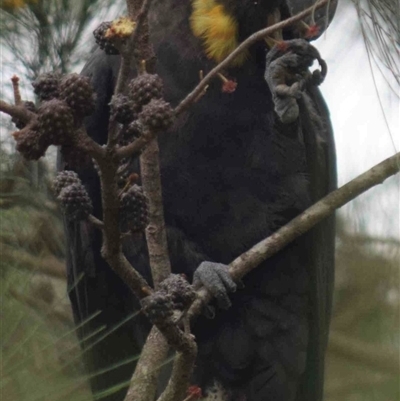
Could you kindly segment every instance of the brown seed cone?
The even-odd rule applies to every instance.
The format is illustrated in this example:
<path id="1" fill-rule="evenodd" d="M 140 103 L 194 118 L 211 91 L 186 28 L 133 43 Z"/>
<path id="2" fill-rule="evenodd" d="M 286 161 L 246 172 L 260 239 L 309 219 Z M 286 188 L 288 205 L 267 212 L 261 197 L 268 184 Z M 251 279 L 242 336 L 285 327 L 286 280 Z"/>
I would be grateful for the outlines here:
<path id="1" fill-rule="evenodd" d="M 126 96 L 122 94 L 118 94 L 113 96 L 110 104 L 110 109 L 111 117 L 114 118 L 118 122 L 122 124 L 128 124 L 136 118 L 135 114 L 133 110 L 133 102 Z"/>
<path id="2" fill-rule="evenodd" d="M 152 322 L 163 322 L 167 317 L 171 317 L 173 314 L 174 304 L 171 295 L 163 291 L 157 291 L 151 295 L 144 298 L 141 301 L 142 310 L 146 315 Z"/>
<path id="3" fill-rule="evenodd" d="M 142 188 L 135 184 L 134 184 L 125 192 L 121 195 L 120 206 L 120 215 L 122 231 L 131 230 L 129 231 L 136 232 L 143 231 L 148 223 L 148 204 L 147 199 L 143 192 Z"/>
<path id="4" fill-rule="evenodd" d="M 72 111 L 64 101 L 56 99 L 52 99 L 42 104 L 38 110 L 38 130 L 51 144 L 58 146 L 70 142 L 74 131 L 74 121 Z"/>
<path id="5" fill-rule="evenodd" d="M 153 99 L 150 103 L 144 106 L 142 111 L 139 116 L 139 121 L 146 127 L 151 130 L 156 131 L 161 131 L 166 130 L 172 126 L 174 119 L 174 113 L 172 108 L 171 108 L 170 104 L 161 99 Z"/>
<path id="6" fill-rule="evenodd" d="M 46 73 L 38 76 L 32 83 L 34 89 L 34 93 L 38 96 L 41 101 L 46 101 L 58 97 L 59 95 L 60 74 L 56 73 Z"/>
<path id="7" fill-rule="evenodd" d="M 136 77 L 130 82 L 129 87 L 129 95 L 130 99 L 134 102 L 135 111 L 140 112 L 143 106 L 149 103 L 153 99 L 161 99 L 163 96 L 163 83 L 161 79 L 158 75 L 145 73 Z"/>
<path id="8" fill-rule="evenodd" d="M 105 53 L 109 55 L 115 55 L 120 54 L 118 50 L 109 40 L 105 38 L 105 34 L 108 29 L 111 26 L 112 22 L 108 21 L 106 22 L 102 22 L 99 26 L 99 27 L 94 30 L 93 33 L 96 43 L 99 45 L 100 49 L 104 50 Z"/>
<path id="9" fill-rule="evenodd" d="M 73 111 L 75 117 L 82 118 L 93 113 L 95 109 L 95 94 L 92 86 L 90 82 L 90 78 L 74 73 L 73 74 L 69 74 L 63 77 L 60 84 L 60 98 L 66 102 Z"/>
<path id="10" fill-rule="evenodd" d="M 23 129 L 19 131 L 14 132 L 13 136 L 16 142 L 16 150 L 21 153 L 24 158 L 28 160 L 37 160 L 42 157 L 45 153 L 50 143 L 42 136 L 38 130 L 38 125 L 36 121 L 27 126 Z"/>
<path id="11" fill-rule="evenodd" d="M 55 196 L 59 196 L 59 195 L 64 188 L 72 184 L 77 183 L 81 183 L 81 179 L 80 181 L 78 174 L 73 171 L 65 170 L 60 172 L 59 172 L 55 178 L 54 179 L 52 185 Z"/>
<path id="12" fill-rule="evenodd" d="M 124 124 L 121 128 L 120 133 L 120 146 L 124 146 L 128 144 L 137 138 L 141 136 L 143 129 L 143 127 L 141 123 L 137 120 L 135 120 L 128 124 Z"/>
<path id="13" fill-rule="evenodd" d="M 187 280 L 181 275 L 175 274 L 171 274 L 168 278 L 161 282 L 160 285 L 159 290 L 170 294 L 174 305 L 174 309 L 182 310 L 189 306 L 193 302 L 196 297 L 196 295 L 193 288 Z"/>
<path id="14" fill-rule="evenodd" d="M 74 183 L 62 189 L 58 197 L 57 198 L 60 202 L 67 218 L 72 221 L 78 221 L 86 219 L 91 212 L 93 208 L 91 200 L 84 186 L 80 183 Z"/>

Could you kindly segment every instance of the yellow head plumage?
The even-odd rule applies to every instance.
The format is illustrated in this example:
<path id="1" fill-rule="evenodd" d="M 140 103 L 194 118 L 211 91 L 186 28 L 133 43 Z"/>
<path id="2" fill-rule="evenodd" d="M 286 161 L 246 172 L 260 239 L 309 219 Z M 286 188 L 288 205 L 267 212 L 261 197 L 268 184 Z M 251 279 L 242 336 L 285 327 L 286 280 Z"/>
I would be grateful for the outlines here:
<path id="1" fill-rule="evenodd" d="M 238 25 L 235 19 L 227 13 L 223 5 L 219 4 L 214 0 L 193 0 L 192 5 L 193 10 L 190 19 L 190 23 L 193 34 L 198 38 L 202 39 L 207 57 L 219 63 L 229 55 L 238 45 Z M 239 65 L 243 63 L 246 57 L 244 53 L 235 58 L 231 65 Z"/>

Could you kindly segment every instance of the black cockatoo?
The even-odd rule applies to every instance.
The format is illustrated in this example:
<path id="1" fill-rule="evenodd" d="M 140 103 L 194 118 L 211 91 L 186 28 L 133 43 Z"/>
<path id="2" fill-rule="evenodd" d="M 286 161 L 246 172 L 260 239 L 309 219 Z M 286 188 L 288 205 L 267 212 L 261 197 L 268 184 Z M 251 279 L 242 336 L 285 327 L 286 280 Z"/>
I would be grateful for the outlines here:
<path id="1" fill-rule="evenodd" d="M 171 131 L 159 136 L 163 198 L 169 248 L 173 272 L 207 281 L 207 269 L 217 269 L 223 275 L 225 265 L 259 241 L 268 236 L 336 186 L 334 146 L 328 111 L 318 90 L 311 84 L 297 85 L 297 92 L 286 97 L 274 92 L 281 73 L 304 64 L 303 73 L 319 55 L 301 36 L 301 29 L 291 26 L 281 32 L 287 44 L 286 50 L 270 50 L 264 40 L 255 44 L 225 70 L 225 74 L 235 85 L 235 91 L 224 91 L 218 79 L 211 83 L 206 93 L 185 114 L 180 116 Z M 324 355 L 327 341 L 333 282 L 334 254 L 334 222 L 332 217 L 295 241 L 247 275 L 243 280 L 244 288 L 219 297 L 214 318 L 199 316 L 192 329 L 198 344 L 198 354 L 192 384 L 200 386 L 206 400 L 237 401 L 322 401 Z M 69 292 L 93 392 L 106 401 L 121 401 L 150 327 L 136 299 L 100 256 L 101 233 L 86 223 L 66 222 Z M 282 19 L 310 5 L 308 0 L 222 0 L 166 0 L 155 2 L 149 13 L 150 35 L 157 59 L 156 71 L 164 81 L 165 99 L 175 107 L 199 82 L 199 71 L 207 72 L 254 32 L 267 26 L 270 16 L 278 11 Z M 106 142 L 110 103 L 119 67 L 119 56 L 107 55 L 97 48 L 81 73 L 90 78 L 97 94 L 96 111 L 85 121 L 88 134 L 102 145 Z M 145 238 L 125 239 L 124 252 L 133 265 L 151 282 Z M 99 181 L 95 167 L 75 168 L 93 201 L 95 215 L 101 217 L 101 201 Z M 317 11 L 314 17 L 321 33 L 333 16 L 334 7 Z M 285 119 L 285 104 L 290 108 L 289 119 Z M 73 169 L 61 159 L 60 168 Z"/>

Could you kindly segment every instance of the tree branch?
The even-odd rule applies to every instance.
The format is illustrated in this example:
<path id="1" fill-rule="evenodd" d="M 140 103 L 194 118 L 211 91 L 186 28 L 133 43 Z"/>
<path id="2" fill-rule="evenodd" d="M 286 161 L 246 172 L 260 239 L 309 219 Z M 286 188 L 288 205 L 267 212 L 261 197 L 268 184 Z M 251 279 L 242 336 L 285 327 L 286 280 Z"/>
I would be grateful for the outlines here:
<path id="1" fill-rule="evenodd" d="M 202 93 L 211 80 L 226 67 L 228 67 L 233 60 L 241 53 L 255 43 L 261 40 L 275 32 L 287 27 L 301 20 L 305 17 L 312 14 L 318 9 L 326 5 L 331 0 L 322 0 L 296 15 L 257 32 L 251 35 L 236 48 L 232 53 L 209 72 L 193 90 L 193 91 L 186 96 L 175 109 L 175 113 L 177 116 L 187 109 L 192 104 L 193 104 Z"/>
<path id="2" fill-rule="evenodd" d="M 164 336 L 155 325 L 153 326 L 142 350 L 133 376 L 132 377 L 127 394 L 124 401 L 154 401 L 156 394 L 157 385 L 159 374 L 164 362 L 169 349 L 169 345 L 166 341 Z"/>
<path id="3" fill-rule="evenodd" d="M 12 117 L 20 120 L 25 123 L 27 123 L 34 118 L 35 118 L 35 113 L 32 112 L 26 109 L 25 107 L 21 106 L 12 105 L 2 100 L 0 100 L 0 111 L 11 116 Z"/>
<path id="4" fill-rule="evenodd" d="M 151 294 L 152 290 L 146 282 L 134 268 L 128 262 L 122 252 L 119 228 L 119 201 L 116 183 L 116 174 L 118 167 L 118 162 L 124 157 L 123 153 L 115 148 L 117 140 L 117 122 L 111 119 L 109 125 L 106 153 L 104 158 L 99 158 L 100 175 L 102 190 L 103 216 L 103 238 L 102 255 L 117 274 L 122 278 L 137 297 L 141 299 Z M 153 140 L 153 146 L 143 153 L 141 160 L 142 179 L 144 190 L 150 201 L 150 225 L 146 233 L 153 278 L 156 286 L 170 273 L 169 259 L 167 251 L 165 229 L 164 225 L 159 171 L 157 143 Z M 147 401 L 154 398 L 157 387 L 158 372 L 166 357 L 169 347 L 165 339 L 172 335 L 179 335 L 180 329 L 176 326 L 170 327 L 162 336 L 155 326 L 149 335 L 138 362 L 125 399 L 137 401 Z M 129 16 L 136 21 L 136 26 L 127 46 L 121 50 L 121 65 L 114 94 L 123 93 L 128 85 L 133 65 L 146 59 L 145 55 L 151 54 L 148 38 L 147 12 L 151 4 L 151 0 L 127 0 Z M 139 142 L 140 146 L 137 153 L 155 137 L 143 135 Z M 134 147 L 129 156 L 136 152 Z"/>
<path id="5" fill-rule="evenodd" d="M 116 150 L 116 155 L 118 158 L 120 160 L 124 158 L 132 157 L 139 154 L 154 138 L 154 134 L 148 133 L 144 133 L 146 134 L 143 134 L 138 138 L 129 144 L 121 147 Z"/>
<path id="6" fill-rule="evenodd" d="M 154 286 L 156 289 L 160 283 L 170 275 L 171 269 L 168 251 L 161 188 L 159 157 L 159 151 L 157 139 L 156 137 L 143 152 L 140 158 L 142 184 L 144 192 L 148 199 L 149 205 L 149 223 L 146 229 L 146 236 L 151 270 Z"/>
<path id="7" fill-rule="evenodd" d="M 238 281 L 261 263 L 282 249 L 297 237 L 303 234 L 334 212 L 336 210 L 371 188 L 381 183 L 389 177 L 396 174 L 400 171 L 400 152 L 399 152 L 360 175 L 345 185 L 329 194 L 313 205 L 269 237 L 263 240 L 241 255 L 231 262 L 229 271 L 235 281 Z M 188 313 L 189 317 L 192 318 L 199 314 L 203 305 L 208 303 L 212 297 L 210 293 L 203 287 L 198 292 L 198 298 L 192 305 Z"/>
<path id="8" fill-rule="evenodd" d="M 103 215 L 104 230 L 103 231 L 103 243 L 101 252 L 103 257 L 120 278 L 124 281 L 135 295 L 140 299 L 144 298 L 152 293 L 152 289 L 146 281 L 137 270 L 132 267 L 122 252 L 120 231 L 119 228 L 119 202 L 117 186 L 115 177 L 116 175 L 117 165 L 109 150 L 105 161 L 101 161 L 100 165 L 101 191 L 102 195 Z"/>
<path id="9" fill-rule="evenodd" d="M 95 227 L 101 230 L 105 229 L 104 228 L 104 224 L 101 220 L 96 218 L 95 216 L 91 215 L 88 216 L 88 221 Z"/>
<path id="10" fill-rule="evenodd" d="M 235 59 L 237 55 L 243 52 L 256 42 L 265 38 L 273 33 L 302 20 L 305 17 L 312 14 L 318 9 L 328 4 L 330 0 L 321 0 L 321 1 L 294 16 L 259 31 L 250 36 L 244 41 L 224 60 L 212 69 L 200 82 L 179 104 L 174 111 L 175 115 L 177 116 L 189 108 L 204 92 L 204 91 L 211 81 L 226 67 Z M 139 152 L 148 145 L 152 138 L 148 137 L 140 137 L 128 145 L 124 146 L 117 150 L 117 156 L 120 158 L 130 157 Z M 144 3 L 139 15 L 143 16 L 142 11 L 146 8 Z M 136 37 L 139 27 L 137 26 L 133 35 Z M 131 6 L 133 11 L 133 9 L 137 10 L 139 8 Z M 135 4 L 135 1 L 130 2 Z"/>

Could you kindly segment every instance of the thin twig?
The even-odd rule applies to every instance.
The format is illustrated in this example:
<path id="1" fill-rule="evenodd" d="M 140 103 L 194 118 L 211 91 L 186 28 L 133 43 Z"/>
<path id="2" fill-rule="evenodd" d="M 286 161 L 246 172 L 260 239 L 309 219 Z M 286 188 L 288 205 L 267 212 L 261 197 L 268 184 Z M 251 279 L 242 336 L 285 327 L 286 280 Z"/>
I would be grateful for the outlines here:
<path id="1" fill-rule="evenodd" d="M 282 249 L 296 238 L 303 234 L 334 212 L 336 210 L 376 185 L 380 184 L 389 177 L 396 174 L 400 171 L 400 152 L 399 152 L 354 179 L 326 196 L 267 238 L 258 243 L 249 250 L 238 257 L 231 263 L 229 271 L 235 281 L 238 281 L 261 263 Z M 204 304 L 208 303 L 212 297 L 208 290 L 203 287 L 197 292 L 198 298 L 192 305 L 187 314 L 190 318 L 197 316 L 200 312 Z"/>
<path id="2" fill-rule="evenodd" d="M 27 123 L 34 118 L 35 118 L 35 114 L 22 106 L 20 106 L 12 105 L 2 100 L 0 100 L 0 111 L 11 116 L 11 117 L 16 118 L 20 120 L 25 123 Z"/>
<path id="3" fill-rule="evenodd" d="M 165 362 L 169 348 L 169 346 L 163 335 L 156 326 L 153 326 L 141 351 L 134 374 L 132 377 L 127 394 L 124 401 L 154 401 L 156 394 L 158 378 L 161 368 Z"/>
<path id="4" fill-rule="evenodd" d="M 149 202 L 149 223 L 146 229 L 146 240 L 149 253 L 149 261 L 155 289 L 171 272 L 167 243 L 161 189 L 159 151 L 155 132 L 144 132 L 139 138 L 129 145 L 116 151 L 116 155 L 119 160 L 124 157 L 130 157 L 144 149 L 148 145 L 141 155 L 140 160 L 142 185 Z M 178 326 L 174 324 L 168 324 L 161 327 L 153 327 L 143 349 L 130 384 L 125 401 L 153 401 L 156 393 L 159 368 L 167 357 L 170 343 L 178 351 L 181 344 L 177 339 L 181 338 L 185 346 L 185 353 L 191 357 L 190 364 L 193 369 L 194 359 L 193 352 L 188 353 L 186 349 L 196 349 L 196 343 L 191 347 L 186 344 L 189 340 L 187 335 L 182 333 Z M 136 27 L 129 42 L 129 49 L 132 55 L 126 54 L 127 63 L 131 66 L 136 65 L 136 69 L 139 74 L 145 72 L 146 62 L 155 56 L 149 40 L 147 15 L 151 5 L 151 0 L 127 0 L 128 11 L 131 18 L 136 20 Z M 187 381 L 183 380 L 183 385 L 187 387 Z"/>
<path id="5" fill-rule="evenodd" d="M 205 88 L 215 76 L 231 63 L 238 55 L 258 41 L 263 39 L 268 36 L 277 31 L 285 28 L 301 20 L 305 17 L 311 14 L 316 10 L 326 5 L 331 0 L 321 0 L 321 1 L 308 8 L 296 15 L 257 32 L 250 36 L 244 41 L 225 59 L 210 71 L 198 85 L 193 90 L 193 91 L 186 96 L 175 109 L 175 113 L 177 116 L 187 109 L 198 97 L 204 90 Z"/>
<path id="6" fill-rule="evenodd" d="M 171 269 L 168 251 L 166 232 L 164 217 L 162 197 L 160 173 L 159 150 L 156 137 L 141 154 L 140 161 L 142 185 L 144 192 L 148 199 L 149 219 L 149 223 L 146 229 L 146 238 L 148 249 L 150 265 L 154 286 L 156 289 L 160 283 L 170 275 Z"/>
<path id="7" fill-rule="evenodd" d="M 19 77 L 15 75 L 11 78 L 13 88 L 14 100 L 16 106 L 18 106 L 22 104 L 22 100 L 20 91 L 19 82 Z"/>
<path id="8" fill-rule="evenodd" d="M 103 208 L 103 221 L 104 225 L 103 236 L 103 244 L 101 252 L 103 257 L 117 274 L 128 286 L 135 295 L 140 299 L 144 298 L 152 293 L 152 289 L 146 281 L 132 265 L 128 261 L 122 252 L 120 231 L 119 228 L 119 206 L 118 191 L 115 178 L 116 176 L 117 165 L 112 156 L 108 154 L 105 160 L 99 164 L 100 170 L 102 202 Z"/>
<path id="9" fill-rule="evenodd" d="M 80 126 L 75 132 L 73 137 L 73 141 L 76 148 L 81 149 L 94 159 L 100 164 L 105 159 L 106 155 L 106 150 L 88 135 L 84 126 Z"/>
<path id="10" fill-rule="evenodd" d="M 257 32 L 250 36 L 243 42 L 224 60 L 211 70 L 187 96 L 180 103 L 174 110 L 175 115 L 177 116 L 186 110 L 204 94 L 212 79 L 219 74 L 220 74 L 223 69 L 228 66 L 233 59 L 239 54 L 256 42 L 275 32 L 295 23 L 301 20 L 305 17 L 311 14 L 317 9 L 322 7 L 327 4 L 330 0 L 321 0 L 321 1 L 296 15 Z M 117 156 L 119 159 L 132 156 L 138 154 L 144 148 L 145 148 L 152 139 L 152 137 L 142 136 L 133 142 L 120 148 L 116 152 Z M 136 35 L 138 27 L 137 26 L 133 35 Z"/>
<path id="11" fill-rule="evenodd" d="M 137 38 L 140 31 L 140 27 L 142 26 L 146 19 L 152 3 L 152 0 L 144 0 L 140 8 L 139 12 L 137 12 L 138 7 L 129 12 L 130 17 L 135 20 L 137 25 L 136 26 L 131 39 L 133 43 L 135 42 Z M 132 2 L 135 3 L 140 3 L 138 2 Z"/>
<path id="12" fill-rule="evenodd" d="M 191 347 L 177 353 L 172 370 L 170 379 L 166 388 L 162 394 L 158 399 L 158 401 L 169 401 L 180 400 L 184 398 L 187 392 L 188 386 L 194 367 L 194 362 L 197 352 L 197 345 L 193 338 L 191 341 Z"/>
<path id="13" fill-rule="evenodd" d="M 194 365 L 194 361 L 197 353 L 197 347 L 195 342 L 189 333 L 183 333 L 171 319 L 171 322 L 165 321 L 156 325 L 177 352 L 177 355 L 174 361 L 172 372 L 168 385 L 159 399 L 159 401 L 167 401 L 184 399 Z M 190 105 L 204 90 L 208 83 L 224 66 L 224 61 L 210 73 L 190 95 L 186 98 L 186 102 L 181 103 L 176 110 L 177 115 Z M 313 10 L 315 6 L 300 14 L 297 18 L 293 18 L 261 32 L 251 37 L 238 48 L 236 54 L 271 32 L 282 28 L 302 18 Z M 151 146 L 156 143 L 154 140 L 141 157 L 142 174 L 147 170 L 142 168 L 145 164 L 153 169 L 158 165 L 158 149 L 155 153 Z M 157 251 L 157 255 L 162 261 L 164 252 L 162 248 L 163 245 L 159 238 L 166 238 L 163 227 L 160 232 L 165 236 L 149 236 L 152 223 L 149 228 L 146 232 L 149 250 L 153 247 L 162 247 Z M 147 145 L 148 141 L 140 139 L 131 144 L 118 150 L 117 153 L 118 157 L 127 156 L 141 150 L 141 146 Z M 136 63 L 140 60 L 145 59 L 147 38 L 145 37 L 144 43 L 140 38 L 138 41 Z M 163 278 L 169 269 L 169 264 L 164 266 L 158 271 L 152 260 L 151 267 L 154 277 L 158 282 L 162 276 Z M 151 185 L 157 186 L 159 179 L 159 174 L 157 170 L 157 174 L 151 174 L 152 178 L 142 176 L 143 187 Z M 160 187 L 154 190 L 160 194 L 160 204 L 155 206 L 154 210 L 159 209 L 157 213 L 162 212 L 161 189 Z M 235 51 L 225 61 L 226 66 L 235 56 Z M 135 374 L 132 380 L 133 383 L 138 380 Z M 141 29 L 138 25 L 135 34 Z M 155 195 L 150 195 L 151 200 Z M 320 7 L 325 3 L 321 2 Z M 154 176 L 158 176 L 156 181 Z M 156 154 L 151 156 L 152 152 Z M 153 232 L 157 233 L 158 229 Z M 137 68 L 139 71 L 139 64 Z"/>
<path id="14" fill-rule="evenodd" d="M 114 91 L 114 95 L 116 95 L 122 93 L 126 90 L 127 86 L 127 84 L 131 75 L 131 65 L 130 60 L 125 57 L 121 57 L 121 63 L 118 76 L 117 82 Z"/>
<path id="15" fill-rule="evenodd" d="M 92 215 L 89 215 L 88 217 L 88 221 L 95 227 L 101 230 L 105 229 L 104 228 L 104 223 L 99 219 Z"/>
<path id="16" fill-rule="evenodd" d="M 153 133 L 148 132 L 141 135 L 141 136 L 129 144 L 121 147 L 116 150 L 116 157 L 120 160 L 124 158 L 128 158 L 137 155 L 152 141 L 154 137 Z"/>
<path id="17" fill-rule="evenodd" d="M 100 168 L 100 175 L 104 225 L 103 234 L 102 256 L 112 268 L 129 287 L 134 294 L 140 299 L 144 298 L 152 293 L 152 289 L 146 281 L 139 273 L 129 262 L 123 254 L 121 243 L 121 237 L 119 227 L 119 202 L 116 175 L 118 167 L 118 159 L 116 155 L 117 131 L 118 125 L 114 118 L 110 118 L 108 130 L 108 139 L 104 158 L 97 160 Z M 117 86 L 114 94 L 123 93 L 128 84 L 129 79 L 131 74 L 132 60 L 131 56 L 127 52 L 121 55 L 122 60 L 117 80 Z M 140 4 L 140 0 L 127 0 L 128 9 L 131 9 L 132 5 L 136 5 Z M 136 24 L 135 31 L 139 29 L 141 24 Z"/>

